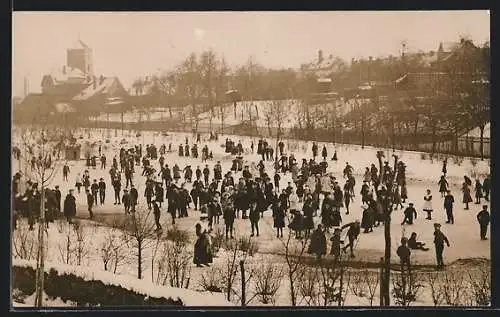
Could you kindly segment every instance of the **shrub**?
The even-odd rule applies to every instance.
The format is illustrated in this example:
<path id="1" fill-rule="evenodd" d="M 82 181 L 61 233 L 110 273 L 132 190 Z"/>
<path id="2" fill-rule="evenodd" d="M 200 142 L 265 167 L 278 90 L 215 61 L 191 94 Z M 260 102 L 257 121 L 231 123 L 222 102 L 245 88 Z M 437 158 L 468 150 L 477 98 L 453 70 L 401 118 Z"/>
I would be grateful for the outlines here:
<path id="1" fill-rule="evenodd" d="M 189 244 L 190 240 L 189 233 L 185 230 L 181 230 L 177 227 L 175 226 L 173 227 L 168 229 L 166 233 L 166 239 L 175 243 L 183 244 L 185 245 Z"/>
<path id="2" fill-rule="evenodd" d="M 222 293 L 224 288 L 224 284 L 221 272 L 221 270 L 212 266 L 209 270 L 202 273 L 199 284 L 200 288 L 204 291 L 220 293 Z"/>
<path id="3" fill-rule="evenodd" d="M 237 244 L 238 249 L 246 253 L 251 256 L 255 255 L 258 251 L 259 250 L 259 246 L 257 242 L 252 241 L 252 239 L 242 237 L 238 239 Z"/>
<path id="4" fill-rule="evenodd" d="M 217 228 L 213 235 L 211 237 L 211 243 L 212 253 L 215 257 L 223 245 L 225 236 L 223 231 L 219 228 Z"/>
<path id="5" fill-rule="evenodd" d="M 73 274 L 60 274 L 52 268 L 49 273 L 45 272 L 45 278 L 44 289 L 46 294 L 51 298 L 60 298 L 65 302 L 69 301 L 74 302 L 79 306 L 89 307 L 104 306 L 130 306 L 134 305 L 139 306 L 161 305 L 166 306 L 183 306 L 182 300 L 169 298 L 156 298 L 141 294 L 135 292 L 115 285 L 107 285 L 98 280 L 93 280 L 87 281 L 80 277 Z M 35 292 L 36 270 L 31 267 L 25 267 L 13 266 L 12 271 L 13 276 L 12 283 L 12 288 L 17 291 L 16 296 L 20 296 L 19 292 L 26 296 L 30 296 Z"/>

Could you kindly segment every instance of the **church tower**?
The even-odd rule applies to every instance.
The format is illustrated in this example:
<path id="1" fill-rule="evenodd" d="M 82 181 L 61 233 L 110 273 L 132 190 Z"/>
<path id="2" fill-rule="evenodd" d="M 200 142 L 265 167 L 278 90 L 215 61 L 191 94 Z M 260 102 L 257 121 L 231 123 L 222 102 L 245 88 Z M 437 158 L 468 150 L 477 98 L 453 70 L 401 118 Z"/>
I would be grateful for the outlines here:
<path id="1" fill-rule="evenodd" d="M 94 75 L 93 68 L 92 49 L 79 39 L 72 48 L 67 49 L 67 66 L 71 68 L 75 68 L 81 70 L 86 76 L 88 79 Z"/>

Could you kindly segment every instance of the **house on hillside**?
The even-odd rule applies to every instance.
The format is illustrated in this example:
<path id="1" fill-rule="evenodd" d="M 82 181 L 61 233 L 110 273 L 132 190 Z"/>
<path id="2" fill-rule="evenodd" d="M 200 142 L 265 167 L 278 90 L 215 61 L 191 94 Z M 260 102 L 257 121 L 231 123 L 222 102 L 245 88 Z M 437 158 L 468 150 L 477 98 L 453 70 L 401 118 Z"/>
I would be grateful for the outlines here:
<path id="1" fill-rule="evenodd" d="M 460 153 L 466 153 L 476 155 L 480 155 L 481 139 L 481 132 L 479 126 L 473 129 L 462 135 L 458 139 L 458 149 Z M 483 152 L 484 156 L 489 157 L 491 152 L 490 133 L 490 123 L 485 125 L 483 133 Z"/>
<path id="2" fill-rule="evenodd" d="M 129 95 L 117 77 L 107 77 L 94 75 L 92 56 L 92 50 L 79 39 L 75 45 L 67 50 L 67 60 L 65 65 L 43 76 L 41 83 L 41 93 L 29 93 L 26 97 L 14 111 L 14 118 L 18 120 L 34 120 L 40 115 L 53 116 L 57 121 L 57 116 L 62 114 L 74 116 L 86 116 L 104 111 L 109 108 L 104 107 L 108 98 L 122 98 L 125 102 L 119 106 L 125 109 L 130 106 L 128 100 Z M 114 112 L 123 111 L 114 107 Z"/>

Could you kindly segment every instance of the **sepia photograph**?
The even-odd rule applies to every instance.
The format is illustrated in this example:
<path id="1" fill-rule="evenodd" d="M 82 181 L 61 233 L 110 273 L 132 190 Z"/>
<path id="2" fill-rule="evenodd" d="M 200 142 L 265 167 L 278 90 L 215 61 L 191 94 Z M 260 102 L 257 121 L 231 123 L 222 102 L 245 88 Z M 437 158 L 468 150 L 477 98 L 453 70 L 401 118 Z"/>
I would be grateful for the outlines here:
<path id="1" fill-rule="evenodd" d="M 124 12 L 16 11 L 12 12 L 11 180 L 10 241 L 11 251 L 10 309 L 155 308 L 174 309 L 190 308 L 355 307 L 491 307 L 490 180 L 491 156 L 490 121 L 490 11 L 468 11 L 288 11 Z"/>

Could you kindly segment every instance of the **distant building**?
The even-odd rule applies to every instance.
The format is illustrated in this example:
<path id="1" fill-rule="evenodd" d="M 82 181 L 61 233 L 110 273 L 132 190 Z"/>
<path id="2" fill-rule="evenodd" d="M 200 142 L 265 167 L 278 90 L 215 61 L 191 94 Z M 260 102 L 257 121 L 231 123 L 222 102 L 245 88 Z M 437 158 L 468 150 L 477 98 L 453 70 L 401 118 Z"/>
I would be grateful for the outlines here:
<path id="1" fill-rule="evenodd" d="M 66 64 L 59 68 L 43 76 L 41 83 L 42 93 L 29 93 L 26 97 L 14 111 L 14 118 L 27 120 L 31 120 L 36 118 L 38 114 L 49 115 L 54 115 L 62 112 L 85 116 L 104 111 L 120 112 L 122 107 L 129 107 L 129 95 L 117 77 L 112 77 L 96 76 L 93 69 L 92 50 L 84 43 L 79 39 L 75 45 L 67 50 L 67 57 Z M 120 107 L 105 108 L 108 98 L 122 98 L 125 102 Z"/>

